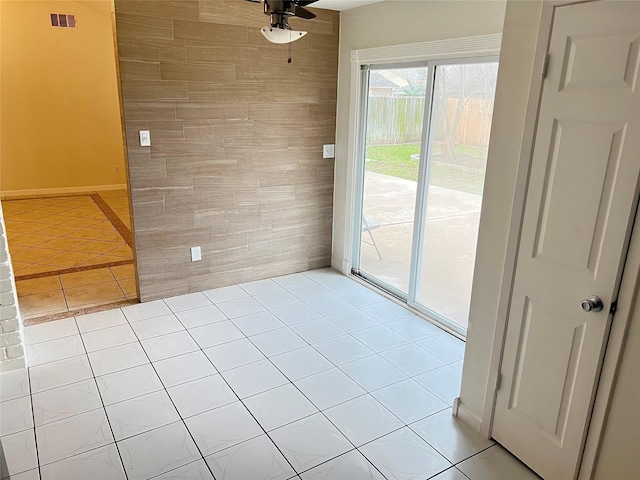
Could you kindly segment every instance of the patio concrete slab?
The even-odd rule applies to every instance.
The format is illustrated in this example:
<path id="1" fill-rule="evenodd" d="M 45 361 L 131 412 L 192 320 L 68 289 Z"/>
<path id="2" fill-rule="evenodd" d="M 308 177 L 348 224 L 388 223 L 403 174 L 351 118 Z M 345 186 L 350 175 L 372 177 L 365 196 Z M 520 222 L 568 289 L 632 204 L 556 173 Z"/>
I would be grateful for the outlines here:
<path id="1" fill-rule="evenodd" d="M 372 172 L 366 172 L 365 179 L 364 211 L 366 216 L 370 216 L 376 221 L 382 224 L 405 222 L 413 222 L 416 198 L 417 182 Z M 436 186 L 430 186 L 427 201 L 427 219 L 433 219 L 480 212 L 482 196 Z"/>
<path id="2" fill-rule="evenodd" d="M 467 324 L 481 204 L 483 197 L 442 187 L 431 186 L 427 202 L 427 217 L 418 301 L 429 308 L 466 328 Z M 367 232 L 363 232 L 363 242 L 360 269 L 403 291 L 407 291 L 413 229 L 413 214 L 415 206 L 416 182 L 375 173 L 366 172 L 366 182 L 364 212 L 367 217 L 381 226 L 371 231 L 383 259 L 378 257 Z"/>

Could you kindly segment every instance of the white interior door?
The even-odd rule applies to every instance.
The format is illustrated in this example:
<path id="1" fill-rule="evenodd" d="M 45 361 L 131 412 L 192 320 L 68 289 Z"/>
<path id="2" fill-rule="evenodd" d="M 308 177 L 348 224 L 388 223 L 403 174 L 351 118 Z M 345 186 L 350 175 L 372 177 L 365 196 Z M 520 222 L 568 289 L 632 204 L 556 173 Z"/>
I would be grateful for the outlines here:
<path id="1" fill-rule="evenodd" d="M 515 274 L 501 372 L 501 385 L 497 395 L 492 435 L 502 444 L 547 480 L 575 478 L 580 460 L 608 332 L 629 240 L 631 222 L 636 210 L 640 160 L 640 86 L 638 80 L 640 56 L 640 2 L 597 1 L 556 7 L 549 47 L 548 77 L 544 81 Z M 603 305 L 602 311 L 583 311 L 581 302 L 591 296 L 599 296 Z"/>

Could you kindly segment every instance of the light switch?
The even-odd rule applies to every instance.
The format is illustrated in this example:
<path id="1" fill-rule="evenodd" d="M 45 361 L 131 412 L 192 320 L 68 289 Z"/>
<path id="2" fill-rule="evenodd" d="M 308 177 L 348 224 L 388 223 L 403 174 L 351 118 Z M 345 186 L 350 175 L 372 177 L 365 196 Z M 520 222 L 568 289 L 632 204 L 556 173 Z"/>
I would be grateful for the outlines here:
<path id="1" fill-rule="evenodd" d="M 323 146 L 323 158 L 334 158 L 335 156 L 335 145 L 333 144 L 326 144 L 324 145 Z"/>
<path id="2" fill-rule="evenodd" d="M 151 146 L 150 133 L 150 131 L 146 130 L 141 130 L 140 132 L 139 130 L 140 141 L 140 145 L 143 146 Z"/>
<path id="3" fill-rule="evenodd" d="M 195 247 L 191 247 L 191 259 L 193 262 L 202 260 L 201 250 L 201 246 L 193 246 Z"/>

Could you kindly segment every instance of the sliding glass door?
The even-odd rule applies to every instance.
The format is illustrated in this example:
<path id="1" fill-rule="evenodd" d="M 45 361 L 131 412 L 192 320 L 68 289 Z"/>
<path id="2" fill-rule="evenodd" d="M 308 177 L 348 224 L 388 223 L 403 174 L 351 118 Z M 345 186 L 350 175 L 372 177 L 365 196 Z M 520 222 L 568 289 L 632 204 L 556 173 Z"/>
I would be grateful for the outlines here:
<path id="1" fill-rule="evenodd" d="M 361 146 L 361 202 L 354 218 L 362 227 L 354 248 L 354 272 L 381 286 L 429 316 L 462 334 L 466 334 L 482 194 L 498 63 L 493 59 L 427 62 L 422 66 L 367 67 L 363 71 Z"/>
<path id="2" fill-rule="evenodd" d="M 409 286 L 412 245 L 414 229 L 418 173 L 423 130 L 427 76 L 428 70 L 426 65 L 407 68 L 385 68 L 365 70 L 368 88 L 366 92 L 366 113 L 363 156 L 363 184 L 359 254 L 359 271 L 405 299 Z"/>

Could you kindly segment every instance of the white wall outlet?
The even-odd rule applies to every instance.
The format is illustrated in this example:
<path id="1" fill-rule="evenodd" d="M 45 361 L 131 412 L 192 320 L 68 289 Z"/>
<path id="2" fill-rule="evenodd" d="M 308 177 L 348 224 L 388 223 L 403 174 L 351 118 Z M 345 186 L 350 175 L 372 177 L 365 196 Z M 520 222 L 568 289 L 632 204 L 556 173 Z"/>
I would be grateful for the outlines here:
<path id="1" fill-rule="evenodd" d="M 150 131 L 146 130 L 141 130 L 140 132 L 139 130 L 140 141 L 140 145 L 143 146 L 151 146 L 150 133 Z"/>
<path id="2" fill-rule="evenodd" d="M 195 247 L 191 247 L 191 259 L 193 262 L 202 260 L 201 247 L 199 246 L 193 246 Z"/>
<path id="3" fill-rule="evenodd" d="M 323 146 L 323 158 L 327 159 L 328 158 L 334 158 L 335 156 L 335 145 L 333 144 L 326 144 L 324 145 Z"/>

